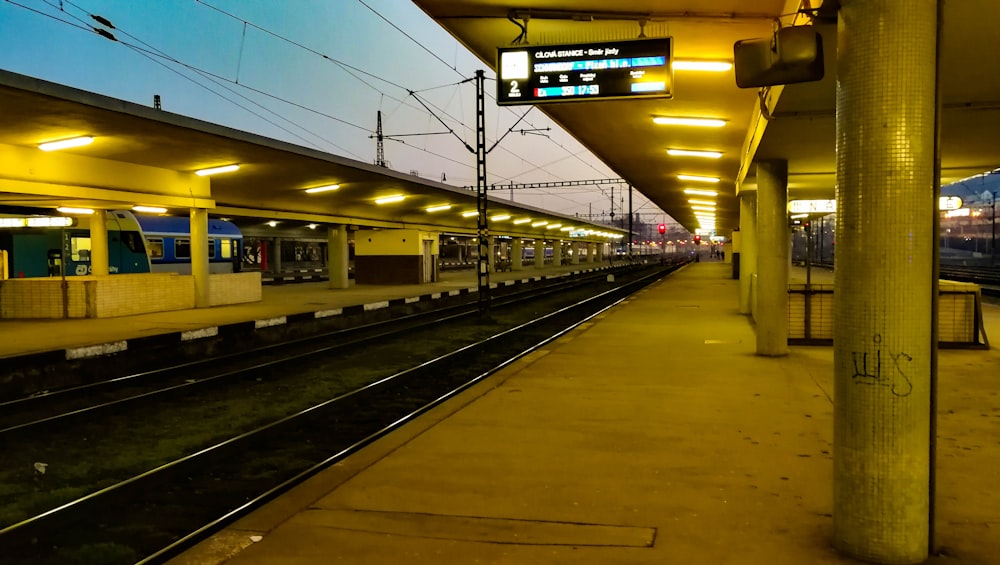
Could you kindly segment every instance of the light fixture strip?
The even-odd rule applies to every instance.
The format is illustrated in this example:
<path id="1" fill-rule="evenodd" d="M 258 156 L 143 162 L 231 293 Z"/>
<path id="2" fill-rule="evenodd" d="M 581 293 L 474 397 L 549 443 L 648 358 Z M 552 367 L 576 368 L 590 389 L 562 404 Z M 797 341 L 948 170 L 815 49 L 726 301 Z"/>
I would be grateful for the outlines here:
<path id="1" fill-rule="evenodd" d="M 93 209 L 86 208 L 66 207 L 58 207 L 57 210 L 62 213 L 69 214 L 88 215 L 94 213 Z"/>
<path id="2" fill-rule="evenodd" d="M 732 62 L 724 61 L 710 61 L 688 60 L 674 60 L 672 63 L 672 70 L 715 72 L 725 72 L 731 70 L 733 66 Z"/>
<path id="3" fill-rule="evenodd" d="M 237 170 L 241 167 L 237 163 L 228 165 L 194 171 L 197 176 L 207 176 L 221 173 L 232 172 Z"/>
<path id="4" fill-rule="evenodd" d="M 64 149 L 83 146 L 87 145 L 93 142 L 94 138 L 91 136 L 81 136 L 78 137 L 66 139 L 43 143 L 38 145 L 38 148 L 43 151 L 51 151 Z"/>
<path id="5" fill-rule="evenodd" d="M 529 218 L 522 218 L 514 221 L 513 223 L 516 225 L 524 224 L 529 222 L 532 220 Z"/>
<path id="6" fill-rule="evenodd" d="M 711 206 L 716 206 L 716 203 L 714 201 L 697 199 L 688 199 L 688 203 L 691 204 Z"/>
<path id="7" fill-rule="evenodd" d="M 478 216 L 479 211 L 467 211 L 462 213 L 462 217 L 466 217 L 465 218 Z"/>
<path id="8" fill-rule="evenodd" d="M 341 187 L 339 184 L 330 184 L 332 185 L 319 186 L 306 189 L 305 188 L 305 192 L 311 194 L 324 192 L 337 190 Z"/>
<path id="9" fill-rule="evenodd" d="M 659 125 L 677 125 L 697 127 L 725 127 L 726 121 L 720 119 L 698 118 L 679 117 L 655 116 L 653 122 Z"/>
<path id="10" fill-rule="evenodd" d="M 695 175 L 679 174 L 676 177 L 680 180 L 696 182 L 712 183 L 716 183 L 720 182 L 720 177 L 712 177 Z"/>
<path id="11" fill-rule="evenodd" d="M 425 209 L 427 213 L 431 213 L 449 210 L 452 206 L 449 204 L 438 205 L 429 207 Z"/>
<path id="12" fill-rule="evenodd" d="M 706 158 L 717 159 L 721 158 L 722 153 L 717 151 L 693 150 L 670 148 L 666 150 L 669 156 L 682 156 Z"/>
<path id="13" fill-rule="evenodd" d="M 405 195 L 392 195 L 375 199 L 375 203 L 378 205 L 400 202 L 405 199 Z"/>
<path id="14" fill-rule="evenodd" d="M 688 189 L 684 189 L 684 193 L 689 195 L 698 196 L 707 196 L 714 197 L 718 195 L 718 191 L 686 188 Z"/>
<path id="15" fill-rule="evenodd" d="M 145 206 L 141 205 L 137 205 L 132 207 L 133 211 L 146 213 L 161 214 L 166 213 L 167 209 L 163 207 Z"/>
<path id="16" fill-rule="evenodd" d="M 695 205 L 691 206 L 692 211 L 693 210 L 705 211 L 710 212 L 716 212 L 716 208 L 713 204 L 713 206 L 698 205 Z"/>

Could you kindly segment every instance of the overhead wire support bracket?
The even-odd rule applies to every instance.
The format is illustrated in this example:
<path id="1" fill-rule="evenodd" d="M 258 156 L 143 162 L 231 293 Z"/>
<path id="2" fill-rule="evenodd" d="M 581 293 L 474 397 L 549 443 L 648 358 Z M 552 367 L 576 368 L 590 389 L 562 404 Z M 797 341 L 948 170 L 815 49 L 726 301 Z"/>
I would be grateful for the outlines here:
<path id="1" fill-rule="evenodd" d="M 463 144 L 470 153 L 476 154 L 477 150 L 472 148 L 467 142 L 454 132 L 454 130 L 446 123 L 417 96 L 415 91 L 411 90 L 408 90 L 409 95 L 415 99 L 431 115 L 449 131 L 447 133 L 451 134 Z M 478 90 L 482 88 L 479 75 L 481 71 L 477 71 L 477 97 L 479 94 Z"/>

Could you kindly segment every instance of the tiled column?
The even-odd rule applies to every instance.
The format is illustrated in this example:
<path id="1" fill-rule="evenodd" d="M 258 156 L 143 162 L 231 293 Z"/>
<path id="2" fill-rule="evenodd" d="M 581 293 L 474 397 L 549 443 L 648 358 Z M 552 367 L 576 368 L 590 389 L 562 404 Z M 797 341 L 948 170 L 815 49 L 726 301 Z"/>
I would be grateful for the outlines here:
<path id="1" fill-rule="evenodd" d="M 552 244 L 553 248 L 553 266 L 561 266 L 562 262 L 563 244 L 562 240 L 554 239 Z"/>
<path id="2" fill-rule="evenodd" d="M 98 276 L 105 276 L 109 274 L 109 240 L 107 226 L 107 210 L 101 209 L 96 209 L 91 219 L 90 226 L 90 237 L 91 247 L 90 254 L 91 270 L 90 274 Z"/>
<path id="3" fill-rule="evenodd" d="M 760 355 L 779 356 L 788 355 L 788 295 L 789 249 L 790 243 L 787 216 L 787 162 L 782 160 L 762 161 L 757 164 L 757 240 L 758 245 L 757 262 L 757 283 L 756 353 Z"/>
<path id="4" fill-rule="evenodd" d="M 545 258 L 545 240 L 540 238 L 535 240 L 534 252 L 535 266 L 536 269 L 540 269 L 544 268 L 545 264 L 544 260 Z"/>
<path id="5" fill-rule="evenodd" d="M 523 266 L 522 262 L 523 256 L 523 240 L 519 237 L 514 237 L 511 242 L 510 258 L 511 262 L 511 270 L 522 270 Z"/>
<path id="6" fill-rule="evenodd" d="M 191 271 L 194 280 L 195 294 L 195 307 L 201 308 L 210 306 L 209 287 L 208 227 L 208 214 L 206 209 L 196 208 L 190 208 L 190 241 Z"/>
<path id="7" fill-rule="evenodd" d="M 850 556 L 875 563 L 908 564 L 922 562 L 928 557 L 930 522 L 930 389 L 936 346 L 932 341 L 932 302 L 936 295 L 933 260 L 937 236 L 932 228 L 936 205 L 934 166 L 936 0 L 841 0 L 838 38 L 836 137 L 837 163 L 837 193 L 834 340 L 834 546 Z"/>
<path id="8" fill-rule="evenodd" d="M 740 206 L 740 262 L 739 266 L 740 288 L 740 314 L 751 314 L 754 306 L 751 301 L 752 295 L 751 291 L 752 277 L 756 274 L 757 264 L 756 207 L 756 201 L 757 195 L 756 191 L 741 190 L 739 194 Z"/>
<path id="9" fill-rule="evenodd" d="M 349 287 L 349 243 L 347 226 L 342 224 L 335 226 L 329 226 L 328 231 L 328 260 L 329 288 L 334 289 L 345 289 Z"/>

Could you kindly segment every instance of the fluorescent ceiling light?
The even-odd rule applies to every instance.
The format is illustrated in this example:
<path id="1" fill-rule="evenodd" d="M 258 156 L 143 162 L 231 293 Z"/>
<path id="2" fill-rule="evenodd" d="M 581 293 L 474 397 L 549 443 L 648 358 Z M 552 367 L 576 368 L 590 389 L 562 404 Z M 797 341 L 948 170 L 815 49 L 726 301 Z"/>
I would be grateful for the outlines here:
<path id="1" fill-rule="evenodd" d="M 444 204 L 440 205 L 432 206 L 426 208 L 425 211 L 429 213 L 433 213 L 436 212 L 449 210 L 453 206 L 450 204 Z"/>
<path id="2" fill-rule="evenodd" d="M 38 148 L 44 151 L 51 151 L 64 149 L 68 148 L 84 146 L 92 143 L 94 138 L 91 136 L 83 136 L 79 137 L 43 143 L 38 146 Z"/>
<path id="3" fill-rule="evenodd" d="M 699 157 L 717 159 L 722 157 L 722 153 L 717 151 L 688 150 L 682 149 L 672 149 L 667 149 L 667 153 L 672 156 L 682 156 Z"/>
<path id="4" fill-rule="evenodd" d="M 340 184 L 333 184 L 327 185 L 314 187 L 306 189 L 305 192 L 310 194 L 314 193 L 318 193 L 337 190 L 340 188 Z"/>
<path id="5" fill-rule="evenodd" d="M 533 227 L 537 227 L 546 226 L 549 224 L 545 221 L 538 221 L 540 222 L 535 222 L 530 225 Z"/>
<path id="6" fill-rule="evenodd" d="M 462 217 L 467 217 L 465 218 L 471 217 L 478 216 L 479 212 L 477 211 L 467 211 L 462 213 Z"/>
<path id="7" fill-rule="evenodd" d="M 314 230 L 318 227 L 318 224 L 316 224 L 312 223 L 307 225 L 308 228 Z"/>
<path id="8" fill-rule="evenodd" d="M 501 215 L 496 215 L 491 217 L 490 220 L 493 221 L 502 221 L 510 219 L 511 217 L 510 215 L 500 214 Z"/>
<path id="9" fill-rule="evenodd" d="M 716 183 L 720 182 L 720 177 L 714 177 L 692 175 L 680 174 L 676 177 L 681 180 L 699 182 L 712 183 Z"/>
<path id="10" fill-rule="evenodd" d="M 405 199 L 405 195 L 393 195 L 375 199 L 375 203 L 379 205 L 400 202 Z"/>
<path id="11" fill-rule="evenodd" d="M 684 189 L 684 193 L 689 195 L 704 196 L 709 196 L 714 197 L 718 195 L 717 191 L 697 189 L 689 189 Z"/>
<path id="12" fill-rule="evenodd" d="M 714 206 L 717 204 L 713 201 L 708 200 L 692 199 L 688 199 L 689 204 L 696 204 L 710 206 Z"/>
<path id="13" fill-rule="evenodd" d="M 267 222 L 267 225 L 271 227 L 276 227 L 278 223 L 277 221 L 272 221 L 274 220 Z"/>
<path id="14" fill-rule="evenodd" d="M 704 211 L 713 212 L 717 211 L 715 206 L 694 205 L 690 207 L 693 210 L 697 210 Z"/>
<path id="15" fill-rule="evenodd" d="M 79 214 L 88 215 L 94 213 L 93 209 L 86 208 L 64 207 L 58 207 L 57 211 L 67 214 Z"/>
<path id="16" fill-rule="evenodd" d="M 517 225 L 524 224 L 529 222 L 532 220 L 529 218 L 522 218 L 514 221 L 513 223 Z"/>
<path id="17" fill-rule="evenodd" d="M 166 212 L 166 208 L 162 207 L 145 206 L 137 205 L 132 208 L 133 211 L 148 213 L 158 214 L 162 214 Z"/>
<path id="18" fill-rule="evenodd" d="M 790 219 L 797 219 L 808 218 L 810 214 L 806 213 L 792 215 L 791 214 Z"/>
<path id="19" fill-rule="evenodd" d="M 215 174 L 236 171 L 241 167 L 237 164 L 232 164 L 228 165 L 195 171 L 195 174 L 201 176 L 207 176 Z"/>
<path id="20" fill-rule="evenodd" d="M 726 125 L 726 121 L 719 119 L 693 118 L 657 116 L 653 118 L 654 123 L 661 125 L 678 125 L 700 127 L 722 127 Z"/>
<path id="21" fill-rule="evenodd" d="M 724 72 L 732 69 L 733 63 L 724 61 L 706 61 L 684 60 L 674 60 L 672 63 L 673 70 L 699 71 L 716 72 Z"/>
<path id="22" fill-rule="evenodd" d="M 556 229 L 561 228 L 562 225 L 560 224 L 550 224 L 552 225 L 547 225 L 547 228 L 550 229 Z"/>
<path id="23" fill-rule="evenodd" d="M 571 231 L 574 229 L 570 226 L 566 226 L 568 227 L 563 227 L 559 230 L 562 231 Z"/>

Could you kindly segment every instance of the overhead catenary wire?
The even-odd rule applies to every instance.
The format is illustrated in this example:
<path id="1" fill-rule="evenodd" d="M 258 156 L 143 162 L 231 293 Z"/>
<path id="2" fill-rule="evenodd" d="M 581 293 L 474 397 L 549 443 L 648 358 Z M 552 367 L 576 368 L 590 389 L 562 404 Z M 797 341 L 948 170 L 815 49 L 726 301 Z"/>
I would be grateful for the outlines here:
<path id="1" fill-rule="evenodd" d="M 281 97 L 240 82 L 240 72 L 232 79 L 184 62 L 152 48 L 143 47 L 144 42 L 122 30 L 122 37 L 130 37 L 136 41 L 118 41 L 125 46 L 177 74 L 186 80 L 190 81 L 250 113 L 309 145 L 315 145 L 306 139 L 231 98 L 224 93 L 200 83 L 199 80 L 209 80 L 233 95 L 239 97 L 290 124 L 321 140 L 325 143 L 347 153 L 355 156 L 360 160 L 367 160 L 336 144 L 320 135 L 305 128 L 299 124 L 282 116 L 274 111 L 222 84 L 226 83 L 282 103 L 338 122 L 366 133 L 372 133 L 369 128 Z M 313 53 L 337 65 L 356 80 L 378 92 L 397 101 L 400 107 L 404 105 L 416 109 L 416 107 L 405 103 L 403 99 L 390 95 L 366 79 L 370 78 L 396 88 L 403 88 L 402 85 L 326 55 L 299 42 L 272 32 L 267 29 L 227 13 L 228 16 L 243 22 L 244 32 L 247 26 L 256 29 Z M 554 178 L 561 178 L 545 169 L 545 165 L 538 165 L 505 147 L 500 147 L 500 151 L 520 159 L 532 167 L 527 171 L 517 172 L 512 175 L 506 174 L 490 173 L 496 178 L 505 180 L 518 177 L 533 171 L 541 171 Z M 73 22 L 20 3 L 14 0 L 6 0 L 9 4 L 20 7 L 88 32 L 97 32 L 93 26 L 79 25 Z M 404 144 L 404 145 L 471 170 L 471 164 L 455 160 L 425 148 Z M 591 163 L 572 152 L 556 140 L 549 138 L 549 142 L 560 148 L 568 154 L 568 158 L 576 158 L 587 167 L 598 171 Z M 472 130 L 465 122 L 438 108 L 444 116 L 458 124 L 466 131 Z M 165 65 L 162 61 L 181 67 L 201 77 L 197 80 Z M 427 88 L 414 92 L 421 92 L 460 85 L 458 82 Z M 202 0 L 197 0 L 198 4 L 220 12 L 222 11 Z M 393 27 L 424 48 L 422 44 L 393 24 Z M 240 69 L 250 62 L 241 60 L 245 57 L 241 50 Z M 381 18 L 389 21 L 370 6 L 365 4 L 366 8 L 374 12 Z M 86 14 L 95 21 L 101 24 L 100 16 Z M 439 57 L 434 57 L 451 68 L 457 71 L 455 66 L 449 65 Z M 80 11 L 87 11 L 71 2 L 67 3 Z M 522 116 L 517 120 L 531 124 Z M 437 107 L 428 100 L 428 106 Z M 51 7 L 56 8 L 52 3 L 46 3 Z M 455 126 L 449 126 L 453 131 Z"/>

